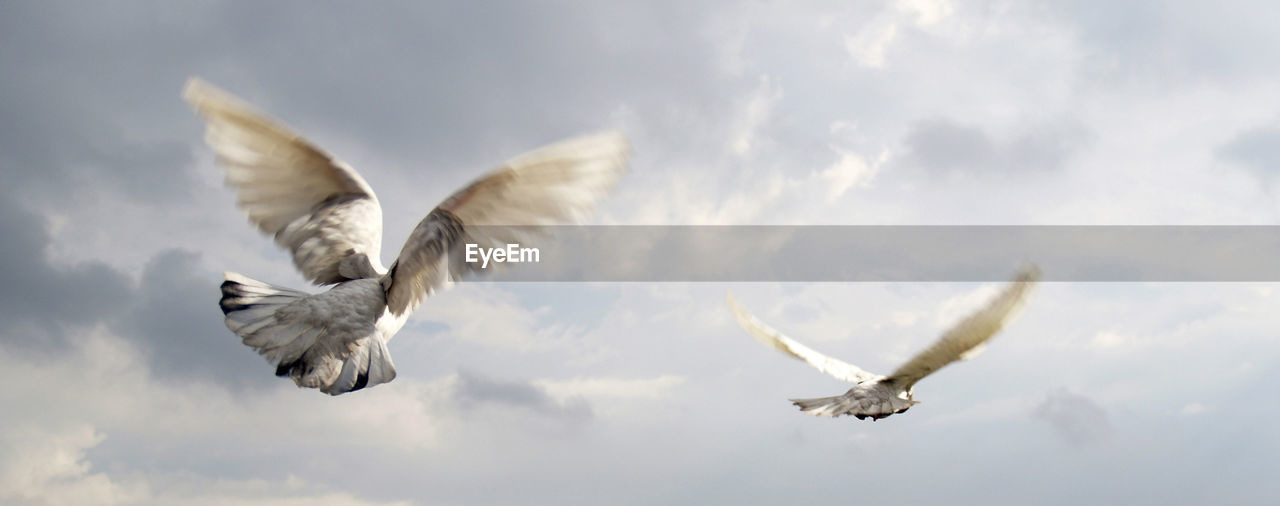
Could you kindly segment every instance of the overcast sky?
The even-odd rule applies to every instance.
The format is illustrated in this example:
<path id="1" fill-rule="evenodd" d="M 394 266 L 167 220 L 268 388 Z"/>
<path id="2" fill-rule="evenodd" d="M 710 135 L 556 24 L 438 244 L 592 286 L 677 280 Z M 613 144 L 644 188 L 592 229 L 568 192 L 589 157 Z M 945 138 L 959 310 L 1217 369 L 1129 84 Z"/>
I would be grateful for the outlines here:
<path id="1" fill-rule="evenodd" d="M 1280 382 L 1280 286 L 1260 283 L 1048 283 L 984 355 L 920 382 L 911 412 L 877 422 L 805 417 L 785 399 L 840 394 L 848 386 L 755 343 L 733 323 L 722 300 L 727 288 L 768 322 L 812 347 L 884 374 L 997 289 L 990 283 L 631 283 L 465 284 L 427 301 L 390 345 L 400 376 L 390 384 L 335 398 L 292 386 L 225 328 L 216 302 L 223 269 L 299 289 L 306 286 L 283 253 L 246 223 L 201 137 L 203 125 L 178 97 L 185 79 L 196 74 L 245 98 L 358 168 L 385 208 L 385 264 L 420 218 L 449 192 L 504 159 L 553 140 L 605 128 L 623 129 L 634 143 L 632 170 L 595 220 L 605 224 L 1279 224 L 1280 158 L 1280 4 L 1269 2 L 1044 2 L 919 0 L 840 2 L 113 2 L 6 1 L 0 10 L 0 385 L 0 502 L 7 504 L 375 504 L 1184 503 L 1270 503 L 1280 494 L 1277 386 Z"/>

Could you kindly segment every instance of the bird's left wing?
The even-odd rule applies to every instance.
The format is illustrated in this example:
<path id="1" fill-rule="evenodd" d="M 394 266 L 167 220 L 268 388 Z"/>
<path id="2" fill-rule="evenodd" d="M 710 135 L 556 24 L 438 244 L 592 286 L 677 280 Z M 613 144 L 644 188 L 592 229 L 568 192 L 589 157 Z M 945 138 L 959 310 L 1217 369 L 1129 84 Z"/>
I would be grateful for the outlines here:
<path id="1" fill-rule="evenodd" d="M 919 353 L 888 376 L 889 380 L 896 382 L 904 388 L 909 388 L 924 377 L 953 362 L 973 357 L 982 345 L 999 331 L 1015 316 L 1026 301 L 1040 277 L 1040 270 L 1034 266 L 1028 266 L 1019 272 L 1000 294 L 986 306 L 954 326 L 929 347 Z"/>
<path id="2" fill-rule="evenodd" d="M 607 132 L 563 141 L 517 157 L 448 197 L 417 225 L 382 281 L 385 289 L 388 308 L 397 316 L 411 310 L 433 293 L 478 267 L 460 262 L 463 245 L 469 243 L 488 248 L 527 241 L 543 227 L 581 222 L 593 211 L 596 203 L 610 191 L 627 167 L 629 143 L 621 133 Z"/>
<path id="3" fill-rule="evenodd" d="M 866 371 L 856 366 L 825 355 L 787 337 L 750 314 L 733 297 L 730 293 L 726 293 L 726 300 L 738 323 L 757 340 L 764 344 L 805 362 L 823 372 L 840 379 L 854 383 L 878 379 L 880 376 Z"/>
<path id="4" fill-rule="evenodd" d="M 232 95 L 194 77 L 183 90 L 183 97 L 205 120 L 207 127 L 205 139 L 225 170 L 227 184 L 236 190 L 239 207 L 260 231 L 273 235 L 279 245 L 290 250 L 295 265 L 308 280 L 318 284 L 327 284 L 368 276 L 368 272 L 344 272 L 343 262 L 347 257 L 363 255 L 359 262 L 345 262 L 354 266 L 377 260 L 381 242 L 382 220 L 381 209 L 372 189 L 354 169 L 309 142 L 279 122 L 268 117 Z"/>

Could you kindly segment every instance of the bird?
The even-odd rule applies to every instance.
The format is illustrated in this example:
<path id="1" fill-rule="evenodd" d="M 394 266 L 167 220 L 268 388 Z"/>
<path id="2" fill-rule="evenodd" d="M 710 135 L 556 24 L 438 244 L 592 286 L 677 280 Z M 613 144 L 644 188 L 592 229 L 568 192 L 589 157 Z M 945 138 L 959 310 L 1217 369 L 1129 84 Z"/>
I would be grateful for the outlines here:
<path id="1" fill-rule="evenodd" d="M 205 143 L 212 149 L 241 210 L 255 227 L 292 255 L 293 264 L 309 282 L 329 289 L 315 294 L 269 284 L 232 272 L 224 273 L 220 303 L 227 327 L 274 366 L 276 376 L 291 378 L 299 388 L 312 388 L 334 396 L 392 381 L 397 374 L 387 344 L 419 304 L 456 281 L 480 271 L 479 264 L 462 262 L 464 245 L 499 246 L 547 237 L 551 226 L 583 222 L 628 169 L 630 144 L 621 132 L 607 131 L 572 138 L 517 156 L 448 196 L 418 223 L 389 268 L 381 264 L 382 209 L 372 188 L 353 168 L 235 96 L 194 76 L 186 83 L 181 96 L 205 122 Z"/>
<path id="2" fill-rule="evenodd" d="M 780 333 L 748 312 L 730 293 L 725 293 L 728 305 L 738 323 L 758 341 L 804 362 L 827 374 L 856 385 L 842 395 L 818 398 L 790 399 L 803 413 L 823 417 L 851 415 L 861 420 L 869 418 L 874 421 L 906 411 L 919 402 L 914 399 L 913 390 L 917 382 L 947 365 L 959 360 L 971 359 L 985 349 L 985 343 L 1013 319 L 1028 299 L 1040 277 L 1040 271 L 1035 265 L 1029 265 L 1018 272 L 1011 282 L 985 306 L 954 325 L 929 347 L 921 351 L 887 376 L 869 372 L 849 363 L 822 354 Z"/>

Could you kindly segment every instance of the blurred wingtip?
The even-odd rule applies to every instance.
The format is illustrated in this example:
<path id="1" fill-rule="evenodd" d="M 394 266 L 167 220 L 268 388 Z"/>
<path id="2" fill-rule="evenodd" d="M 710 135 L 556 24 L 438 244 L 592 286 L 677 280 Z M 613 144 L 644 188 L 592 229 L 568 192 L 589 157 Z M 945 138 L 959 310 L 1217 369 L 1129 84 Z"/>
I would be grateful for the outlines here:
<path id="1" fill-rule="evenodd" d="M 187 80 L 182 90 L 181 97 L 189 103 L 195 104 L 204 98 L 211 94 L 211 90 L 217 89 L 198 76 L 190 76 Z"/>
<path id="2" fill-rule="evenodd" d="M 1042 277 L 1042 270 L 1034 263 L 1027 263 L 1019 270 L 1015 280 L 1022 282 L 1038 282 Z"/>
<path id="3" fill-rule="evenodd" d="M 204 113 L 219 110 L 253 110 L 250 106 L 232 94 L 212 84 L 197 76 L 193 76 L 188 78 L 183 88 L 181 95 L 188 104 L 199 112 Z"/>
<path id="4" fill-rule="evenodd" d="M 745 309 L 737 300 L 733 295 L 731 291 L 726 290 L 725 297 L 726 302 L 730 310 L 739 322 L 743 323 L 749 320 L 750 316 Z"/>

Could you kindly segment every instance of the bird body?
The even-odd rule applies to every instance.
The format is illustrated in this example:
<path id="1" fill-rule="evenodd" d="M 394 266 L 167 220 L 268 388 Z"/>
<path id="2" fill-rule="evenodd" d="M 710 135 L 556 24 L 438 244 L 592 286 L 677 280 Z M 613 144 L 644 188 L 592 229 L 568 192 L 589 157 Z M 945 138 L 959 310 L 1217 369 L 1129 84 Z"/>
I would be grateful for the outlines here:
<path id="1" fill-rule="evenodd" d="M 877 379 L 857 384 L 842 395 L 829 397 L 790 400 L 804 412 L 817 416 L 835 417 L 846 414 L 862 419 L 871 418 L 875 420 L 906 411 L 918 402 L 913 399 L 911 388 L 900 388 L 889 377 L 882 377 Z"/>
<path id="2" fill-rule="evenodd" d="M 1006 288 L 984 307 L 958 323 L 931 345 L 887 376 L 871 373 L 853 365 L 820 353 L 782 334 L 746 311 L 730 294 L 726 294 L 728 304 L 739 324 L 760 342 L 803 361 L 832 376 L 856 384 L 842 396 L 790 400 L 804 412 L 815 416 L 836 417 L 849 414 L 860 419 L 870 418 L 875 420 L 906 411 L 918 402 L 913 399 L 913 385 L 928 375 L 953 362 L 972 358 L 982 351 L 986 343 L 1014 317 L 1027 299 L 1039 278 L 1039 269 L 1031 266 L 1022 270 Z"/>
<path id="3" fill-rule="evenodd" d="M 291 253 L 294 264 L 310 282 L 332 287 L 316 295 L 257 281 L 233 272 L 225 273 L 220 305 L 228 328 L 275 366 L 277 375 L 290 377 L 297 385 L 336 395 L 391 381 L 397 375 L 386 344 L 402 328 L 413 309 L 425 299 L 480 268 L 460 261 L 464 244 L 504 244 L 538 236 L 539 227 L 582 222 L 625 171 L 629 144 L 621 134 L 610 132 L 571 139 L 519 156 L 446 198 L 417 225 L 390 269 L 381 264 L 382 209 L 372 189 L 352 168 L 231 95 L 198 79 L 191 79 L 182 95 L 206 121 L 206 143 L 213 149 L 242 210 L 259 230 L 274 237 L 276 243 Z"/>

